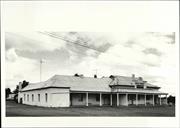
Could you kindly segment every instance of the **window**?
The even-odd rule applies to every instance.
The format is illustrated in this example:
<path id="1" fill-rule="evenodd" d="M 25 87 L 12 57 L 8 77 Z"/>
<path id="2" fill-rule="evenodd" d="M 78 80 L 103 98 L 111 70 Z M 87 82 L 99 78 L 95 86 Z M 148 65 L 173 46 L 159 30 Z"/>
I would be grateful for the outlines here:
<path id="1" fill-rule="evenodd" d="M 34 94 L 32 94 L 32 103 L 34 100 Z"/>
<path id="2" fill-rule="evenodd" d="M 29 101 L 29 93 L 27 96 L 27 101 Z"/>
<path id="3" fill-rule="evenodd" d="M 100 101 L 100 97 L 97 93 L 96 96 L 96 101 Z"/>
<path id="4" fill-rule="evenodd" d="M 79 101 L 83 101 L 83 94 L 79 94 Z"/>
<path id="5" fill-rule="evenodd" d="M 137 88 L 142 88 L 143 90 L 144 86 L 140 85 L 137 85 Z"/>
<path id="6" fill-rule="evenodd" d="M 40 103 L 40 94 L 38 94 L 38 100 Z"/>
<path id="7" fill-rule="evenodd" d="M 45 93 L 45 97 L 46 103 L 48 100 L 48 95 L 49 94 Z"/>
<path id="8" fill-rule="evenodd" d="M 24 102 L 26 99 L 26 94 L 24 94 Z"/>

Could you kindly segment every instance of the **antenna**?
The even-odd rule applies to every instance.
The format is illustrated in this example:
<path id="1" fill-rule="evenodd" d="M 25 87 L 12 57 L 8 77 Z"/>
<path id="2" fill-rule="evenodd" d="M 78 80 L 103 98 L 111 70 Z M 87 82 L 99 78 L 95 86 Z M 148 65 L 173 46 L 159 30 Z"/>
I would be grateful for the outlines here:
<path id="1" fill-rule="evenodd" d="M 41 58 L 40 61 L 40 83 L 42 79 L 42 63 L 44 63 L 44 62 Z"/>

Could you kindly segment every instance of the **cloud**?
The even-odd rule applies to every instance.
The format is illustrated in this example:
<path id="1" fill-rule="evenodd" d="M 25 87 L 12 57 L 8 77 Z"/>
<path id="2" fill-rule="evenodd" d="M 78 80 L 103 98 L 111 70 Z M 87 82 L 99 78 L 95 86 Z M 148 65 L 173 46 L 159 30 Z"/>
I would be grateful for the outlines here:
<path id="1" fill-rule="evenodd" d="M 19 33 L 21 32 L 17 33 L 6 32 L 5 40 L 6 42 L 6 49 L 13 47 L 13 48 L 18 49 L 22 49 L 28 51 L 34 52 L 39 51 L 52 51 L 56 49 L 58 49 L 64 47 L 66 43 L 64 41 L 58 40 L 54 38 L 52 38 L 48 36 L 41 34 L 37 32 Z"/>
<path id="2" fill-rule="evenodd" d="M 8 61 L 15 62 L 17 59 L 17 55 L 14 48 L 10 48 L 12 49 L 8 49 L 6 52 L 6 60 Z"/>
<path id="3" fill-rule="evenodd" d="M 155 48 L 147 48 L 142 51 L 146 54 L 155 54 L 153 55 L 161 56 L 163 54 L 160 52 Z"/>
<path id="4" fill-rule="evenodd" d="M 174 92 L 177 85 L 175 81 L 174 77 L 176 73 L 175 69 L 176 65 L 175 62 L 176 56 L 175 47 L 174 43 L 169 42 L 175 42 L 173 37 L 174 33 L 104 33 L 76 32 L 53 32 L 56 34 L 64 37 L 92 48 L 104 51 L 105 52 L 100 52 L 92 49 L 86 48 L 81 46 L 43 35 L 39 33 L 35 33 L 31 34 L 27 33 L 8 33 L 6 36 L 6 57 L 8 65 L 7 74 L 7 81 L 8 85 L 13 83 L 18 83 L 21 79 L 26 79 L 31 82 L 39 82 L 39 59 L 42 58 L 47 61 L 42 65 L 43 71 L 43 81 L 51 77 L 55 74 L 65 74 L 72 75 L 76 73 L 83 74 L 86 76 L 93 76 L 95 72 L 95 69 L 97 69 L 98 77 L 113 75 L 120 75 L 131 76 L 131 74 L 136 74 L 137 76 L 141 76 L 151 83 L 161 86 L 166 91 Z M 23 67 L 21 68 L 16 68 L 14 67 Z M 87 43 L 81 42 L 82 40 Z M 171 85 L 173 88 L 168 87 Z"/>
<path id="5" fill-rule="evenodd" d="M 26 80 L 31 82 L 32 81 L 36 81 L 40 78 L 38 77 L 37 77 L 39 73 L 37 69 L 37 65 L 38 66 L 40 65 L 35 61 L 31 59 L 24 58 L 22 57 L 16 56 L 16 61 L 8 61 L 4 62 L 6 63 L 6 70 L 5 68 L 6 76 L 6 86 L 11 87 L 15 87 L 15 85 L 16 85 L 21 81 Z"/>

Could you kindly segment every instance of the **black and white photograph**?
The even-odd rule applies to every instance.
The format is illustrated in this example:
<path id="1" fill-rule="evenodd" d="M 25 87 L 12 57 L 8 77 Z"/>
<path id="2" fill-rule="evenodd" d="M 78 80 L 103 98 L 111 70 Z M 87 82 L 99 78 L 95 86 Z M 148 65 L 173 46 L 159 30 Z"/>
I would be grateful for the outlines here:
<path id="1" fill-rule="evenodd" d="M 155 33 L 151 32 L 143 33 L 119 33 L 112 35 L 112 33 L 99 33 L 77 32 L 45 32 L 15 33 L 9 32 L 5 34 L 6 51 L 7 77 L 6 81 L 7 85 L 6 92 L 7 99 L 6 104 L 6 116 L 175 116 L 175 86 L 177 86 L 174 81 L 175 65 L 173 56 L 175 56 L 175 33 Z"/>
<path id="2" fill-rule="evenodd" d="M 177 15 L 177 3 L 176 1 L 163 4 L 154 2 L 147 4 L 147 2 L 131 2 L 84 2 L 41 2 L 22 2 L 3 2 L 2 15 L 3 19 L 1 32 L 2 40 L 1 56 L 2 66 L 2 76 L 1 89 L 3 93 L 2 101 L 3 105 L 3 127 L 14 127 L 65 127 L 85 126 L 112 127 L 123 127 L 127 126 L 132 127 L 178 127 L 179 111 L 179 33 L 176 28 L 179 22 L 175 20 Z M 171 15 L 173 11 L 175 15 Z"/>

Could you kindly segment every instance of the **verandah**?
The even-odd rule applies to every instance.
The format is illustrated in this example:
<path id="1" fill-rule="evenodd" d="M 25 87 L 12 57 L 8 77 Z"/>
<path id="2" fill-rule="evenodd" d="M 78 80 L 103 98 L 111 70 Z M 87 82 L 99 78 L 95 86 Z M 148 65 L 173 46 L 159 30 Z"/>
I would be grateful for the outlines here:
<path id="1" fill-rule="evenodd" d="M 73 106 L 121 106 L 121 105 L 125 106 L 136 105 L 136 106 L 141 105 L 148 106 L 146 105 L 151 105 L 153 106 L 158 105 L 167 104 L 167 95 L 165 95 L 165 101 L 162 101 L 161 95 L 164 95 L 162 94 L 148 94 L 130 93 L 116 93 L 98 92 L 71 92 L 70 95 L 70 105 Z"/>

